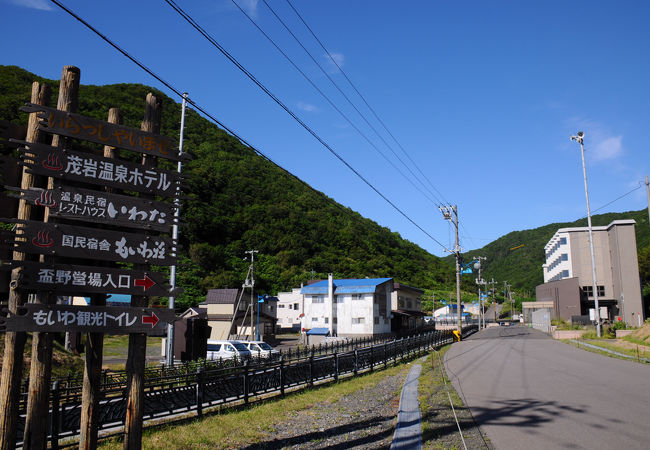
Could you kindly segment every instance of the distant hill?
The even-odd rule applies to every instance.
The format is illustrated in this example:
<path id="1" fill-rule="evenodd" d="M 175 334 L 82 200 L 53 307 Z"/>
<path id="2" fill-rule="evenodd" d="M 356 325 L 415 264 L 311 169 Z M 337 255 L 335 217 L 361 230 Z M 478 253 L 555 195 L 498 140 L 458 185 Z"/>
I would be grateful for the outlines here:
<path id="1" fill-rule="evenodd" d="M 514 289 L 523 294 L 527 291 L 534 296 L 535 285 L 543 283 L 542 265 L 545 261 L 544 254 L 544 246 L 559 228 L 572 227 L 586 227 L 588 219 L 584 218 L 573 222 L 555 223 L 533 229 L 520 231 L 514 231 L 507 234 L 479 249 L 466 252 L 462 256 L 469 262 L 473 256 L 484 256 L 488 258 L 483 264 L 483 278 L 487 280 L 493 279 L 498 281 L 502 284 L 505 279 Z M 647 209 L 618 213 L 609 213 L 592 216 L 592 226 L 606 226 L 614 220 L 631 219 L 636 220 L 636 236 L 640 262 L 640 269 L 646 280 L 650 282 L 650 277 L 641 260 L 648 257 L 650 250 L 650 228 L 648 224 L 648 212 Z M 453 262 L 453 256 L 447 256 L 446 260 Z M 475 275 L 465 275 L 464 278 L 475 278 Z"/>
<path id="2" fill-rule="evenodd" d="M 186 115 L 185 149 L 195 157 L 183 168 L 189 179 L 189 190 L 182 206 L 183 224 L 180 231 L 181 252 L 179 260 L 178 283 L 186 292 L 176 300 L 180 307 L 194 305 L 203 300 L 207 289 L 242 286 L 248 265 L 244 259 L 246 250 L 258 249 L 255 277 L 257 293 L 275 293 L 293 288 L 312 278 L 325 277 L 331 272 L 337 277 L 393 277 L 398 281 L 425 289 L 453 289 L 454 274 L 452 266 L 388 229 L 339 204 L 268 161 L 190 109 Z M 163 100 L 162 134 L 176 139 L 180 120 L 180 105 L 156 89 L 138 84 L 120 84 L 104 86 L 80 86 L 79 113 L 105 120 L 110 107 L 120 107 L 124 114 L 124 124 L 139 128 L 143 116 L 145 95 L 152 91 Z M 44 79 L 15 66 L 0 66 L 0 119 L 26 125 L 28 115 L 19 111 L 19 107 L 29 100 L 32 81 L 45 81 L 53 88 L 51 106 L 55 106 L 59 82 Z M 294 148 L 295 154 L 300 154 L 300 148 Z"/>

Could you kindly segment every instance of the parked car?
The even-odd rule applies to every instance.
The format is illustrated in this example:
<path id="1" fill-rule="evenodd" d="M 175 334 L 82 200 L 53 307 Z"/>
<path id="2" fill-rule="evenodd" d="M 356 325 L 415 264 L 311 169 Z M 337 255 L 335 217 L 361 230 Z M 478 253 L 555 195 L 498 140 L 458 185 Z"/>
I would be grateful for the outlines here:
<path id="1" fill-rule="evenodd" d="M 239 341 L 233 340 L 207 340 L 207 352 L 206 359 L 210 360 L 227 359 L 237 358 L 243 360 L 251 358 L 251 353 L 245 344 Z"/>
<path id="2" fill-rule="evenodd" d="M 267 343 L 263 341 L 243 341 L 244 344 L 248 349 L 253 357 L 257 357 L 274 359 L 279 358 L 280 352 Z"/>

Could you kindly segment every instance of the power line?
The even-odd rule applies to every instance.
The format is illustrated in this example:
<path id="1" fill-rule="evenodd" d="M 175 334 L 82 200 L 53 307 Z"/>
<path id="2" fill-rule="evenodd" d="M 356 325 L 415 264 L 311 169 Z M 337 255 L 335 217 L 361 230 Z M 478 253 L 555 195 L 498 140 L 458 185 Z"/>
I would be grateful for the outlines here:
<path id="1" fill-rule="evenodd" d="M 643 182 L 640 181 L 638 186 L 629 191 L 604 205 L 592 211 L 593 212 L 595 212 L 606 207 L 615 202 L 625 197 L 635 191 L 643 187 Z"/>
<path id="2" fill-rule="evenodd" d="M 240 63 L 228 52 L 188 14 L 183 10 L 172 0 L 164 0 L 177 12 L 194 28 L 202 35 L 250 79 L 283 109 L 330 152 L 355 174 L 359 178 L 406 219 L 435 242 L 444 247 L 441 243 L 420 226 L 365 178 L 328 144 L 311 128 L 304 122 L 289 108 Z"/>
<path id="3" fill-rule="evenodd" d="M 286 0 L 289 5 L 309 31 L 314 38 L 336 66 L 341 73 L 359 96 L 377 120 L 391 137 L 395 141 L 402 151 L 425 179 L 426 179 L 434 190 L 439 194 L 443 201 L 442 203 L 450 204 L 422 171 L 416 163 L 412 159 L 401 144 L 387 127 L 383 121 L 369 104 L 361 93 L 343 70 L 335 59 L 316 35 L 310 26 L 306 22 L 302 16 L 293 5 L 290 0 Z"/>
<path id="4" fill-rule="evenodd" d="M 309 83 L 355 130 L 399 173 L 415 188 L 425 197 L 430 201 L 435 204 L 435 202 L 413 182 L 411 178 L 407 177 L 375 144 L 349 119 L 347 115 L 338 108 L 333 102 L 313 81 L 304 71 L 297 66 L 297 65 L 277 44 L 257 23 L 235 0 L 231 0 L 235 5 L 248 19 L 256 28 L 284 57 Z"/>
<path id="5" fill-rule="evenodd" d="M 154 78 L 164 85 L 178 96 L 183 98 L 183 92 L 164 80 L 150 69 L 115 43 L 110 39 L 79 16 L 57 0 L 50 0 L 55 4 L 81 23 L 106 42 Z M 441 243 L 414 221 L 362 176 L 330 147 L 314 132 L 295 116 L 281 101 L 280 105 L 288 112 L 320 142 L 342 162 L 398 212 L 417 228 L 439 245 L 444 248 Z M 290 173 L 274 162 L 260 151 L 238 135 L 191 99 L 186 99 L 189 103 L 212 120 L 245 145 L 275 165 L 288 173 Z M 221 50 L 227 57 L 232 58 L 225 50 Z M 164 0 L 171 5 L 174 2 L 170 0 Z M 245 71 L 245 69 L 238 63 L 235 64 Z M 252 77 L 252 78 L 256 83 L 260 83 Z M 262 88 L 267 92 L 267 88 Z M 172 8 L 176 9 L 175 4 Z M 233 63 L 237 62 L 233 59 Z"/>
<path id="6" fill-rule="evenodd" d="M 424 188 L 428 190 L 427 186 L 423 183 L 411 169 L 399 156 L 373 125 L 369 122 L 365 116 L 350 99 L 331 76 L 327 72 L 284 21 L 279 16 L 266 0 L 261 0 L 285 29 L 300 46 L 314 63 L 331 83 L 359 115 L 368 126 L 392 153 L 405 168 L 410 172 L 412 176 L 420 182 Z M 437 196 L 429 190 L 429 191 L 435 198 Z M 438 199 L 437 199 L 438 203 L 442 202 Z"/>

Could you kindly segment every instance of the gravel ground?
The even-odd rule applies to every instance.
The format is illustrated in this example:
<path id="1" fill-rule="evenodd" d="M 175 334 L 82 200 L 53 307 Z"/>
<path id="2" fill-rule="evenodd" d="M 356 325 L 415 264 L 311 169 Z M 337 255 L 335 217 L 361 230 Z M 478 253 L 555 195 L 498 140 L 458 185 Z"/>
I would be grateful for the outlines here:
<path id="1" fill-rule="evenodd" d="M 399 374 L 385 377 L 374 386 L 370 386 L 343 397 L 334 402 L 321 402 L 306 410 L 288 415 L 285 419 L 276 425 L 274 430 L 268 434 L 266 439 L 246 448 L 251 450 L 260 448 L 273 449 L 367 449 L 390 448 L 394 434 L 399 406 L 399 397 L 405 378 L 413 364 L 422 362 L 419 360 L 405 366 Z M 433 370 L 429 361 L 424 362 L 419 395 L 420 401 L 427 403 L 422 419 L 423 423 L 423 448 L 464 449 L 444 385 L 426 383 L 426 390 L 422 377 L 440 377 L 439 372 Z M 485 440 L 474 423 L 469 410 L 456 402 L 457 396 L 454 405 L 462 428 L 466 446 L 470 449 L 491 449 L 489 442 Z"/>
<path id="2" fill-rule="evenodd" d="M 246 448 L 289 449 L 321 449 L 325 448 L 344 449 L 366 449 L 389 448 L 392 442 L 399 404 L 399 397 L 403 383 L 411 365 L 406 365 L 399 374 L 383 378 L 374 386 L 370 386 L 343 397 L 335 402 L 321 402 L 304 411 L 290 414 L 285 420 L 275 426 L 274 432 L 268 435 L 268 439 Z"/>

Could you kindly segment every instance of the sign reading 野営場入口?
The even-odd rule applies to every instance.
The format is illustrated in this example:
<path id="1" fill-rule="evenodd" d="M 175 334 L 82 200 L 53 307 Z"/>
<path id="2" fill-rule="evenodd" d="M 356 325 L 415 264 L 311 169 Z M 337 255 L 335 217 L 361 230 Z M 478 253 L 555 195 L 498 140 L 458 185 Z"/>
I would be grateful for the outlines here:
<path id="1" fill-rule="evenodd" d="M 178 151 L 172 149 L 172 141 L 167 137 L 133 128 L 108 122 L 31 103 L 27 103 L 20 110 L 31 113 L 37 112 L 41 120 L 39 128 L 45 132 L 133 151 L 176 161 L 181 160 Z"/>
<path id="2" fill-rule="evenodd" d="M 18 141 L 25 147 L 21 148 L 23 163 L 27 169 L 31 173 L 69 181 L 75 181 L 127 190 L 154 194 L 167 197 L 176 196 L 181 177 L 178 173 L 116 159 L 97 156 L 90 153 L 73 151 L 49 146 L 50 145 Z"/>
<path id="3" fill-rule="evenodd" d="M 174 265 L 176 260 L 174 241 L 169 237 L 153 236 L 94 228 L 81 227 L 64 224 L 56 224 L 33 221 L 17 221 L 17 230 L 23 233 L 15 235 L 15 251 L 48 255 L 55 255 L 76 258 L 161 265 Z"/>
<path id="4" fill-rule="evenodd" d="M 10 270 L 21 266 L 24 270 L 17 282 L 16 288 L 21 289 L 45 291 L 54 291 L 61 294 L 100 293 L 107 293 L 150 296 L 175 296 L 182 292 L 182 289 L 177 288 L 172 291 L 164 279 L 164 275 L 156 272 L 137 270 L 129 270 L 96 266 L 87 266 L 53 263 L 43 263 L 27 261 L 0 261 L 0 270 Z"/>
<path id="5" fill-rule="evenodd" d="M 39 188 L 19 189 L 10 189 L 20 192 L 20 197 L 24 199 L 31 204 L 50 208 L 50 216 L 89 222 L 102 223 L 135 228 L 169 232 L 174 221 L 174 205 L 170 203 L 159 202 L 148 199 L 107 193 L 102 191 L 96 191 L 67 186 L 57 186 L 53 191 Z"/>
<path id="6" fill-rule="evenodd" d="M 100 332 L 112 334 L 124 334 L 137 333 L 160 334 L 165 332 L 167 323 L 175 321 L 175 313 L 172 309 L 133 307 L 57 305 L 46 305 L 29 303 L 18 307 L 16 314 L 9 313 L 6 318 L 0 318 L 0 327 L 7 331 L 74 332 Z"/>

